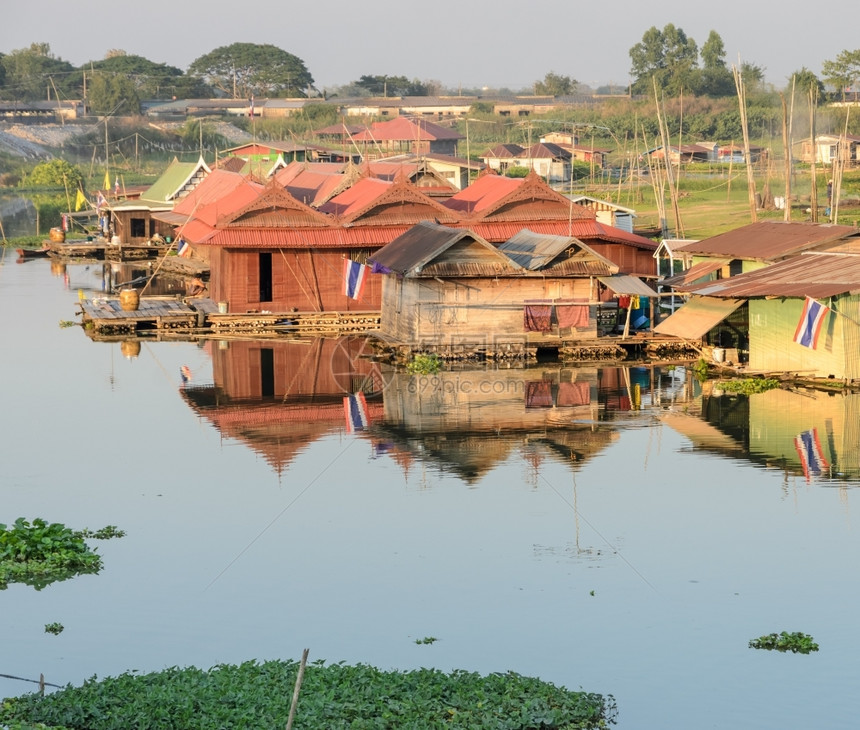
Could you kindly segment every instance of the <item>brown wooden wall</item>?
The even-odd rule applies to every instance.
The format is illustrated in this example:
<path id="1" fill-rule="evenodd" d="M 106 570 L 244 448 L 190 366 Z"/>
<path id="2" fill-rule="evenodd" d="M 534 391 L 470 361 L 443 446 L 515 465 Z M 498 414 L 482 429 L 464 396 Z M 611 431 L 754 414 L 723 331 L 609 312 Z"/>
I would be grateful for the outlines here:
<path id="1" fill-rule="evenodd" d="M 275 312 L 360 311 L 379 311 L 381 302 L 381 276 L 367 272 L 362 297 L 355 301 L 344 294 L 343 263 L 350 253 L 339 250 L 279 249 L 272 250 L 272 301 L 260 301 L 259 252 L 233 249 L 213 249 L 210 263 L 212 287 L 211 296 L 214 301 L 227 301 L 230 313 L 267 310 Z"/>
<path id="2" fill-rule="evenodd" d="M 175 235 L 175 226 L 153 219 L 149 211 L 115 211 L 113 214 L 115 231 L 123 244 L 143 244 L 150 240 L 153 234 L 157 233 L 166 239 Z M 133 228 L 132 219 L 141 219 L 145 235 L 132 237 L 131 233 Z"/>

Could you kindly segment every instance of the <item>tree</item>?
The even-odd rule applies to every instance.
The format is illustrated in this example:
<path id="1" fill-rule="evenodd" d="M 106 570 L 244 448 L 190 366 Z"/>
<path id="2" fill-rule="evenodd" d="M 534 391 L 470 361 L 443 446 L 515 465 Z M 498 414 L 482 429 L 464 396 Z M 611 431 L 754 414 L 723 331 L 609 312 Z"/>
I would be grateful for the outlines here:
<path id="1" fill-rule="evenodd" d="M 96 115 L 139 115 L 141 110 L 139 97 L 134 84 L 130 78 L 123 74 L 110 74 L 103 72 L 96 72 L 90 79 L 88 89 L 88 98 L 90 110 Z"/>
<path id="2" fill-rule="evenodd" d="M 836 88 L 844 101 L 846 92 L 854 86 L 860 76 L 860 50 L 849 51 L 844 49 L 834 60 L 825 60 L 822 65 L 822 77 Z"/>
<path id="3" fill-rule="evenodd" d="M 733 77 L 725 62 L 725 49 L 722 37 L 713 29 L 701 49 L 702 68 L 699 89 L 699 93 L 715 97 L 729 96 L 735 93 Z"/>
<path id="4" fill-rule="evenodd" d="M 578 82 L 569 76 L 556 74 L 552 70 L 545 75 L 543 81 L 536 81 L 534 85 L 534 93 L 537 95 L 562 96 L 568 96 L 575 93 Z"/>
<path id="5" fill-rule="evenodd" d="M 189 67 L 189 73 L 199 77 L 230 98 L 248 98 L 252 96 L 270 96 L 275 97 L 306 96 L 306 89 L 313 84 L 313 78 L 300 58 L 271 44 L 236 43 L 220 47 L 196 59 Z"/>
<path id="6" fill-rule="evenodd" d="M 32 43 L 29 48 L 14 50 L 1 58 L 5 73 L 5 87 L 7 97 L 18 100 L 32 100 L 53 98 L 56 92 L 67 94 L 83 80 L 70 63 L 54 57 L 48 43 Z"/>
<path id="7" fill-rule="evenodd" d="M 431 85 L 438 82 L 422 82 L 417 79 L 410 80 L 404 76 L 372 75 L 362 75 L 359 79 L 351 84 L 359 90 L 359 95 L 398 97 L 407 96 L 427 96 L 438 91 L 434 86 L 431 90 Z"/>
<path id="8" fill-rule="evenodd" d="M 803 98 L 808 98 L 810 89 L 817 90 L 816 98 L 822 98 L 824 94 L 824 84 L 815 74 L 804 66 L 800 70 L 795 72 L 788 80 L 788 89 L 790 92 L 793 84 L 795 92 Z"/>
<path id="9" fill-rule="evenodd" d="M 632 62 L 631 73 L 637 78 L 632 87 L 636 93 L 651 93 L 653 81 L 668 94 L 673 96 L 685 92 L 697 92 L 698 49 L 694 40 L 687 37 L 683 30 L 670 23 L 664 27 L 662 31 L 652 26 L 643 36 L 642 41 L 630 49 L 629 54 Z"/>
<path id="10" fill-rule="evenodd" d="M 80 169 L 61 159 L 53 159 L 36 165 L 26 178 L 25 184 L 31 186 L 58 187 L 65 187 L 69 190 L 73 191 L 78 188 L 82 188 L 84 176 Z"/>
<path id="11" fill-rule="evenodd" d="M 108 74 L 125 76 L 132 83 L 136 90 L 138 97 L 152 99 L 175 95 L 174 91 L 184 76 L 181 69 L 161 63 L 156 63 L 138 55 L 131 55 L 121 50 L 111 49 L 103 60 L 91 62 L 82 67 L 84 71 L 88 68 Z"/>

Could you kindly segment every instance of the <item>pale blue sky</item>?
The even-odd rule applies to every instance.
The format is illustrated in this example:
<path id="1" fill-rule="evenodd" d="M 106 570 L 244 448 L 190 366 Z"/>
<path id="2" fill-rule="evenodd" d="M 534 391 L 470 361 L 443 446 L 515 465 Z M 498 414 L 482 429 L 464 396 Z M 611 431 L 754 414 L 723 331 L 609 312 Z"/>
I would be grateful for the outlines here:
<path id="1" fill-rule="evenodd" d="M 723 37 L 729 64 L 741 59 L 764 67 L 767 80 L 782 88 L 792 72 L 804 66 L 819 74 L 822 61 L 834 58 L 842 50 L 860 48 L 854 22 L 832 22 L 820 25 L 823 31 L 804 36 L 800 13 L 778 5 L 730 0 L 705 8 L 703 4 L 668 0 L 656 4 L 625 0 L 610 5 L 570 3 L 559 0 L 437 0 L 431 4 L 396 0 L 328 0 L 318 3 L 260 0 L 247 4 L 214 0 L 150 0 L 142 5 L 124 6 L 61 2 L 57 0 L 30 0 L 4 7 L 0 24 L 0 53 L 27 46 L 32 42 L 48 42 L 56 55 L 77 65 L 102 58 L 108 49 L 117 48 L 185 69 L 191 61 L 215 48 L 235 42 L 271 43 L 302 58 L 320 88 L 345 84 L 364 74 L 385 74 L 440 81 L 446 86 L 524 88 L 551 71 L 591 84 L 629 82 L 629 50 L 649 27 L 675 23 L 701 46 L 712 28 Z M 847 0 L 837 0 L 826 7 L 830 18 L 852 18 Z"/>

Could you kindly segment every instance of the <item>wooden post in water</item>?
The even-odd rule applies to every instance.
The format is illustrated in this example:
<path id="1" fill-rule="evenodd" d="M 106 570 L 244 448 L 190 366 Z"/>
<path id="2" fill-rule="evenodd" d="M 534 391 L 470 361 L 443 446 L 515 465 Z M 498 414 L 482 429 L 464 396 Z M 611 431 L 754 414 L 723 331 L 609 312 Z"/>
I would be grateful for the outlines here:
<path id="1" fill-rule="evenodd" d="M 294 689 L 288 720 L 286 726 L 286 730 L 291 730 L 294 721 L 298 699 L 309 652 L 308 648 L 304 649 Z"/>
<path id="2" fill-rule="evenodd" d="M 811 218 L 812 222 L 818 222 L 817 190 L 817 175 L 816 164 L 817 154 L 815 125 L 817 97 L 817 86 L 810 86 L 808 95 L 810 111 L 810 135 L 811 163 L 810 167 L 811 173 Z"/>

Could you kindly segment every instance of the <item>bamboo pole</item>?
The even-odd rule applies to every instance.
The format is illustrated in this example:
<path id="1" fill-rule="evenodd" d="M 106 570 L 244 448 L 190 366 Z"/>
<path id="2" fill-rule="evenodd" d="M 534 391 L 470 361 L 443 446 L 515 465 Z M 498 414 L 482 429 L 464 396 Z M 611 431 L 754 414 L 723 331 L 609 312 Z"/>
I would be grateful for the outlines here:
<path id="1" fill-rule="evenodd" d="M 787 222 L 791 220 L 791 207 L 790 203 L 791 197 L 791 147 L 788 129 L 788 116 L 786 100 L 784 95 L 780 94 L 783 115 L 782 124 L 782 134 L 784 150 L 784 208 L 783 219 Z"/>
<path id="2" fill-rule="evenodd" d="M 748 194 L 751 218 L 751 222 L 757 222 L 756 189 L 753 171 L 750 158 L 750 150 L 748 124 L 747 119 L 745 89 L 744 82 L 739 68 L 733 66 L 733 73 L 738 97 L 744 145 L 744 154 L 747 172 Z"/>
<path id="3" fill-rule="evenodd" d="M 675 184 L 674 173 L 669 155 L 668 134 L 668 129 L 665 123 L 665 115 L 661 113 L 661 102 L 657 97 L 657 90 L 656 79 L 652 79 L 657 109 L 658 124 L 660 131 L 664 155 L 663 154 L 666 171 L 666 180 L 670 191 L 670 195 L 676 226 L 676 237 L 683 238 L 684 234 L 678 203 L 678 191 Z M 680 166 L 680 148 L 679 150 L 679 168 Z"/>
<path id="4" fill-rule="evenodd" d="M 305 669 L 309 652 L 309 649 L 304 648 L 302 657 L 295 685 L 287 723 L 286 724 L 286 730 L 291 730 L 294 721 L 296 710 L 298 700 Z"/>
<path id="5" fill-rule="evenodd" d="M 810 193 L 811 203 L 811 218 L 812 222 L 818 222 L 817 185 L 817 175 L 816 164 L 817 154 L 815 125 L 816 115 L 817 89 L 814 85 L 810 87 L 808 95 L 809 102 L 810 124 L 811 172 L 811 189 Z"/>

